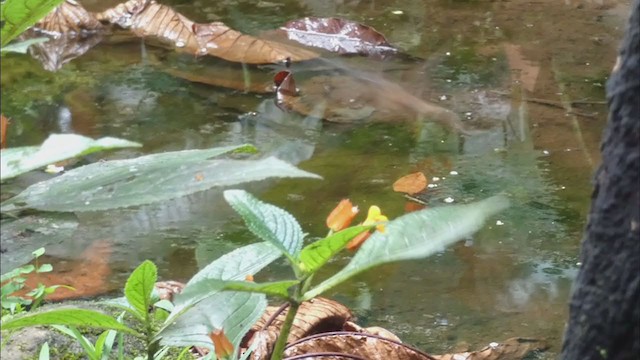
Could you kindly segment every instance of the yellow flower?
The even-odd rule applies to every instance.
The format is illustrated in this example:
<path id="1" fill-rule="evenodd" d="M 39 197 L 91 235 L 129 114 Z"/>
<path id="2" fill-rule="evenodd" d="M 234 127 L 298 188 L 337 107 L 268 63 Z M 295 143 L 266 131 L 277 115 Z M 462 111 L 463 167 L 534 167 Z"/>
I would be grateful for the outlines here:
<path id="1" fill-rule="evenodd" d="M 361 224 L 367 226 L 373 225 L 377 223 L 376 229 L 381 232 L 384 232 L 385 228 L 385 224 L 388 220 L 387 216 L 382 215 L 381 209 L 377 206 L 374 205 L 369 208 L 368 214 L 366 220 Z M 346 246 L 347 250 L 353 251 L 357 250 L 368 238 L 372 234 L 368 231 L 360 234 L 351 240 Z"/>
<path id="2" fill-rule="evenodd" d="M 359 211 L 357 206 L 353 206 L 350 200 L 344 198 L 337 206 L 329 215 L 326 220 L 327 227 L 333 232 L 337 232 L 346 228 L 349 226 Z"/>

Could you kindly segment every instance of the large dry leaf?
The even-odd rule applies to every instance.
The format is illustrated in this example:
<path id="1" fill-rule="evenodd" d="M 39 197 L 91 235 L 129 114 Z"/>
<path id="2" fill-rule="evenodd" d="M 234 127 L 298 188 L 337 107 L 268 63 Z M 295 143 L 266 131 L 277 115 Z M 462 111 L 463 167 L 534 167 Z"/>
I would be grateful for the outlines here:
<path id="1" fill-rule="evenodd" d="M 352 317 L 350 310 L 340 303 L 322 297 L 318 297 L 300 305 L 290 332 L 288 339 L 290 343 L 311 335 L 321 333 L 341 330 L 346 322 Z M 263 315 L 254 325 L 241 342 L 241 348 L 246 349 L 252 345 L 255 349 L 251 355 L 250 360 L 268 359 L 274 346 L 286 316 L 288 309 L 270 306 Z"/>
<path id="2" fill-rule="evenodd" d="M 28 50 L 32 57 L 39 61 L 45 70 L 54 72 L 58 70 L 65 64 L 82 55 L 99 43 L 103 39 L 103 35 L 99 33 L 93 34 L 86 34 L 64 33 L 56 37 L 50 38 L 48 41 L 31 45 Z M 40 36 L 37 30 L 30 29 L 21 36 L 20 39 L 27 39 Z"/>
<path id="3" fill-rule="evenodd" d="M 424 190 L 427 186 L 427 180 L 425 176 L 422 172 L 417 172 L 402 177 L 396 181 L 393 185 L 393 190 L 397 192 L 401 192 L 409 194 L 415 194 L 420 192 Z"/>
<path id="4" fill-rule="evenodd" d="M 391 46 L 383 35 L 371 27 L 347 20 L 338 18 L 329 18 L 308 17 L 288 22 L 280 29 L 286 34 L 289 39 L 308 46 L 316 47 L 342 54 L 374 54 L 395 53 L 396 49 Z"/>
<path id="5" fill-rule="evenodd" d="M 300 61 L 312 59 L 318 56 L 315 52 L 290 45 L 262 39 L 236 31 L 219 22 L 215 22 L 207 24 L 197 24 L 179 13 L 169 6 L 159 4 L 153 0 L 131 0 L 97 15 L 98 19 L 112 23 L 131 30 L 136 36 L 156 38 L 164 43 L 173 45 L 177 50 L 197 55 L 209 55 L 219 57 L 229 61 L 253 64 L 278 63 L 289 59 L 293 61 Z"/>
<path id="6" fill-rule="evenodd" d="M 434 355 L 433 357 L 438 360 L 520 360 L 524 358 L 530 353 L 534 351 L 544 351 L 549 347 L 544 341 L 536 339 L 515 337 L 508 339 L 500 343 L 492 343 L 480 350 L 472 352 L 468 352 L 456 354 Z"/>
<path id="7" fill-rule="evenodd" d="M 72 33 L 78 34 L 90 32 L 93 33 L 104 29 L 103 25 L 98 20 L 95 16 L 87 11 L 78 3 L 72 0 L 66 0 L 40 21 L 34 27 L 35 29 L 50 35 L 58 35 Z"/>
<path id="8" fill-rule="evenodd" d="M 308 337 L 290 345 L 285 350 L 285 358 L 302 355 L 307 355 L 330 352 L 335 354 L 339 353 L 347 355 L 354 355 L 360 358 L 371 360 L 433 360 L 434 358 L 423 352 L 390 339 L 370 334 L 358 332 L 346 332 L 341 332 L 322 334 Z M 328 356 L 319 356 L 313 356 L 313 359 L 336 359 L 341 357 L 336 355 Z"/>

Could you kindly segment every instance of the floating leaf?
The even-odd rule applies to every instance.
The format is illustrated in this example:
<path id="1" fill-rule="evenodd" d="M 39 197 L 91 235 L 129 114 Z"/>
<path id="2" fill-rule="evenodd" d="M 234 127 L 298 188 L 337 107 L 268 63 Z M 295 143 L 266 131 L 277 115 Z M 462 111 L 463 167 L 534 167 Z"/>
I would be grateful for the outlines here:
<path id="1" fill-rule="evenodd" d="M 280 29 L 286 33 L 289 39 L 308 46 L 316 47 L 342 54 L 371 54 L 394 53 L 398 51 L 390 45 L 384 36 L 373 28 L 362 24 L 339 18 L 329 18 L 308 17 L 288 22 Z"/>
<path id="2" fill-rule="evenodd" d="M 149 155 L 133 159 L 100 162 L 77 168 L 57 177 L 32 185 L 16 196 L 2 203 L 2 211 L 8 211 L 24 208 L 32 208 L 47 211 L 93 211 L 140 205 L 171 199 L 220 186 L 227 186 L 273 178 L 295 177 L 312 178 L 320 177 L 299 169 L 285 162 L 273 157 L 257 160 L 205 160 L 241 147 L 240 146 L 203 150 L 189 150 Z M 195 178 L 197 174 L 202 174 L 202 179 Z"/>
<path id="3" fill-rule="evenodd" d="M 45 70 L 50 71 L 57 71 L 65 64 L 87 52 L 101 41 L 103 37 L 102 33 L 86 35 L 80 35 L 71 32 L 49 38 L 48 41 L 35 44 L 28 49 L 31 56 L 40 62 Z M 19 39 L 30 39 L 35 36 L 40 36 L 40 32 L 34 29 L 28 29 Z"/>
<path id="4" fill-rule="evenodd" d="M 437 252 L 480 229 L 487 218 L 510 206 L 508 200 L 502 196 L 495 196 L 478 202 L 466 205 L 448 206 L 423 210 L 404 215 L 387 223 L 384 232 L 376 231 L 362 246 L 346 267 L 314 288 L 304 294 L 304 299 L 310 299 L 357 274 L 363 271 L 385 263 L 404 260 L 425 258 Z"/>
<path id="5" fill-rule="evenodd" d="M 242 190 L 228 190 L 223 193 L 226 200 L 232 208 L 242 216 L 249 230 L 261 239 L 274 245 L 284 253 L 289 259 L 294 260 L 301 250 L 304 237 L 301 227 L 295 218 L 290 214 L 284 210 L 270 204 L 265 203 L 257 199 L 247 192 Z"/>
<path id="6" fill-rule="evenodd" d="M 131 0 L 97 15 L 98 19 L 105 20 L 129 29 L 139 37 L 152 37 L 173 46 L 178 50 L 196 55 L 212 55 L 229 61 L 253 64 L 278 63 L 289 59 L 293 61 L 300 61 L 312 59 L 318 56 L 315 52 L 295 46 L 257 38 L 253 36 L 240 33 L 219 22 L 215 22 L 207 24 L 196 24 L 170 7 L 151 0 Z"/>
<path id="7" fill-rule="evenodd" d="M 51 134 L 40 147 L 24 147 L 4 149 L 0 152 L 0 180 L 8 179 L 38 168 L 63 160 L 75 157 L 82 156 L 95 152 L 104 150 L 131 147 L 141 147 L 142 145 L 138 143 L 116 138 L 107 137 L 96 140 L 76 134 Z"/>
<path id="8" fill-rule="evenodd" d="M 64 0 L 4 0 L 1 5 L 1 11 L 0 20 L 2 21 L 1 38 L 1 47 L 3 47 L 50 12 Z"/>
<path id="9" fill-rule="evenodd" d="M 425 176 L 422 172 L 417 172 L 402 177 L 394 182 L 393 186 L 393 190 L 397 192 L 401 192 L 409 194 L 415 194 L 420 192 L 424 190 L 427 186 L 427 180 Z"/>

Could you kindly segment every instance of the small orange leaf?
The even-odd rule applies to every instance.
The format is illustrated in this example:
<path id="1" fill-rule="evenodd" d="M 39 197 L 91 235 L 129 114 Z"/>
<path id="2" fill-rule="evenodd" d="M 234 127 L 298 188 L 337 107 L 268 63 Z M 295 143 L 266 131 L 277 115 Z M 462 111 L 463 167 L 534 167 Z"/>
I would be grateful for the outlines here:
<path id="1" fill-rule="evenodd" d="M 426 205 L 420 204 L 413 201 L 407 201 L 404 208 L 405 212 L 407 213 L 424 209 L 425 207 L 426 209 Z"/>
<path id="2" fill-rule="evenodd" d="M 10 121 L 2 114 L 0 114 L 0 148 L 5 148 L 6 146 L 6 141 L 8 125 L 10 124 Z"/>
<path id="3" fill-rule="evenodd" d="M 346 245 L 346 249 L 350 251 L 354 251 L 358 249 L 368 238 L 371 234 L 369 231 L 367 231 L 360 234 L 355 237 Z"/>
<path id="4" fill-rule="evenodd" d="M 409 194 L 415 194 L 420 192 L 424 190 L 427 186 L 427 180 L 425 176 L 422 172 L 417 172 L 405 176 L 397 180 L 393 185 L 393 190 L 397 192 L 401 192 Z"/>
<path id="5" fill-rule="evenodd" d="M 249 282 L 253 282 L 254 280 L 254 279 L 253 275 L 249 274 L 250 275 L 246 275 L 245 280 Z"/>
<path id="6" fill-rule="evenodd" d="M 350 200 L 344 198 L 337 206 L 329 215 L 326 220 L 326 224 L 332 231 L 336 232 L 344 229 L 349 226 L 359 211 L 357 207 L 352 204 Z"/>
<path id="7" fill-rule="evenodd" d="M 217 358 L 224 358 L 229 356 L 233 354 L 234 350 L 233 344 L 229 340 L 224 333 L 224 330 L 220 329 L 221 330 L 216 330 L 212 331 L 209 335 L 214 344 L 215 351 Z"/>

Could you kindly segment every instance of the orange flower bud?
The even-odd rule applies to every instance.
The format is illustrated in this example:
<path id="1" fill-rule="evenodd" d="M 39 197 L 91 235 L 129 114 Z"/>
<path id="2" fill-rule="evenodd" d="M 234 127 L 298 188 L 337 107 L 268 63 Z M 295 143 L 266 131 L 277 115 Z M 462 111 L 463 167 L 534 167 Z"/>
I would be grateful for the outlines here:
<path id="1" fill-rule="evenodd" d="M 210 333 L 209 336 L 213 342 L 216 356 L 219 360 L 227 357 L 233 354 L 234 350 L 233 344 L 230 341 L 225 335 L 223 329 L 219 330 L 215 330 Z"/>
<path id="2" fill-rule="evenodd" d="M 356 216 L 358 212 L 358 207 L 353 205 L 349 199 L 343 199 L 337 206 L 329 215 L 326 220 L 327 227 L 328 227 L 334 232 L 342 230 L 348 227 Z"/>
<path id="3" fill-rule="evenodd" d="M 253 282 L 254 280 L 254 279 L 253 275 L 249 274 L 250 275 L 246 275 L 245 280 L 249 282 Z"/>

